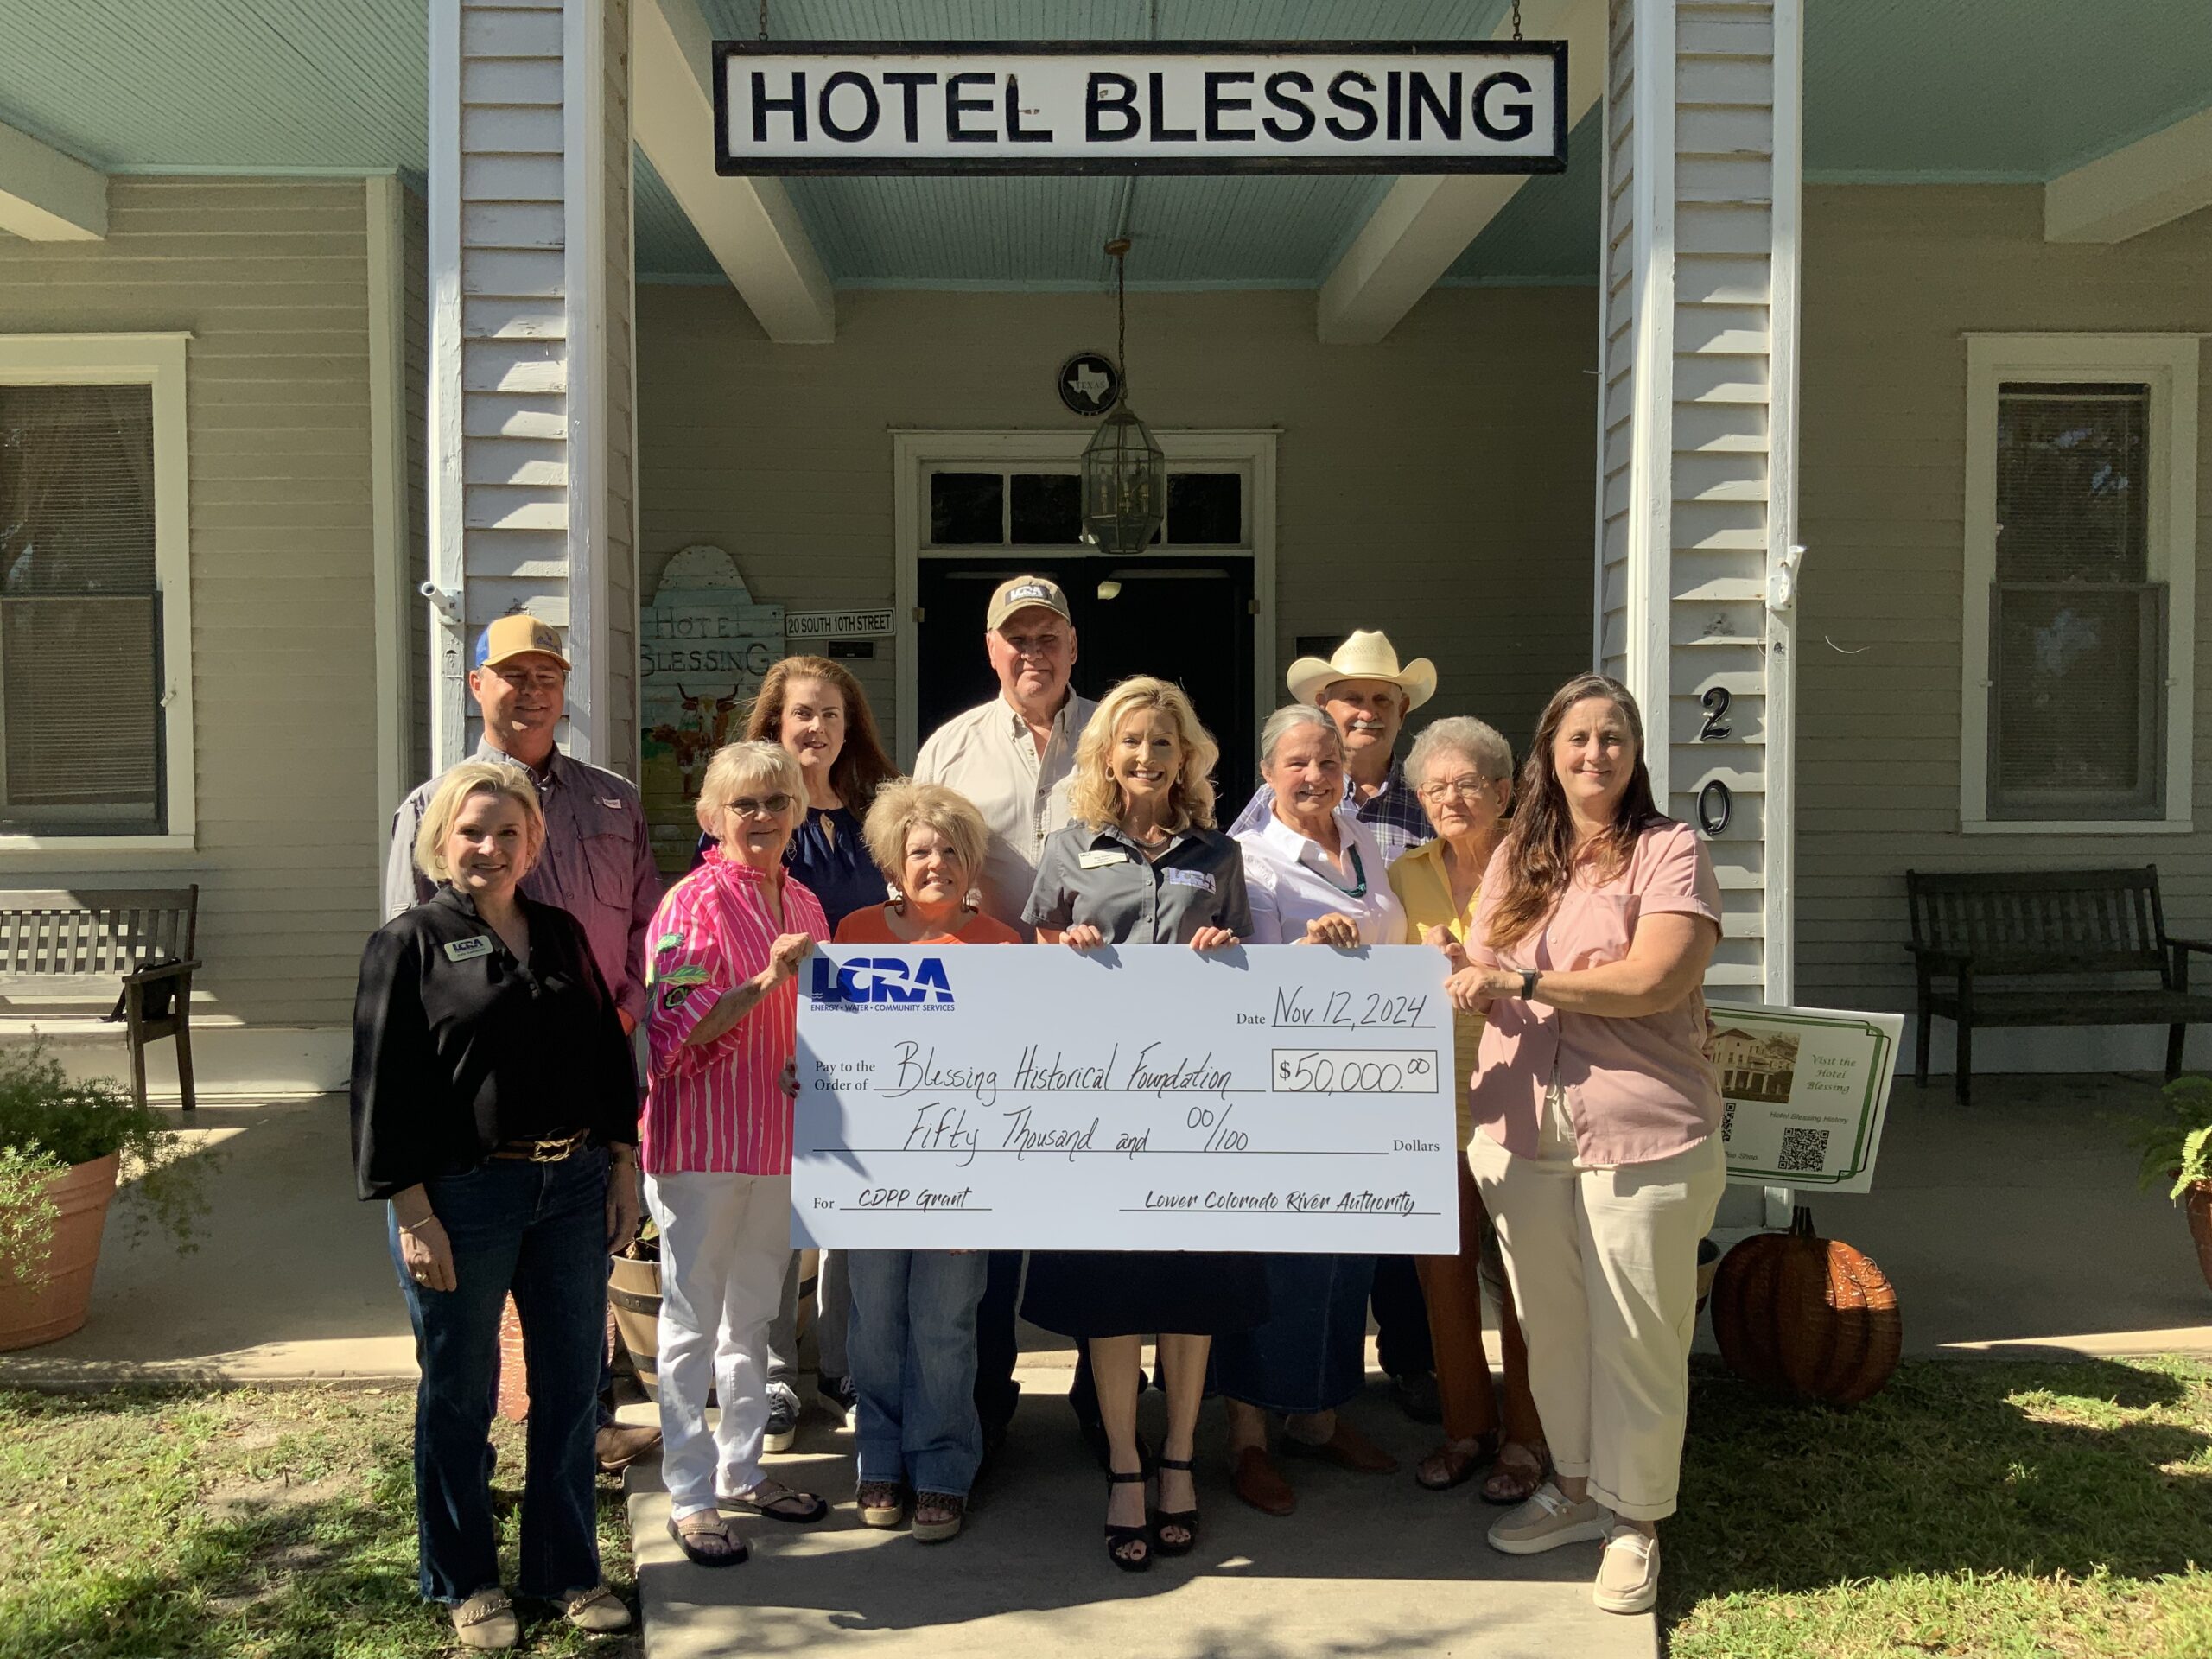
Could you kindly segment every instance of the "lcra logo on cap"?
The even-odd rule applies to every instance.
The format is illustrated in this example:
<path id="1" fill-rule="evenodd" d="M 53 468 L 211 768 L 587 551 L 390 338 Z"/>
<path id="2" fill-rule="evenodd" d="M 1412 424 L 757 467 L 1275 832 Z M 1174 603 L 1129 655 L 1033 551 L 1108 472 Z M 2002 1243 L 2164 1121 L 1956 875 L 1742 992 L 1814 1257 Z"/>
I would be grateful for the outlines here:
<path id="1" fill-rule="evenodd" d="M 1009 588 L 1003 596 L 1004 601 L 1036 601 L 1050 603 L 1053 598 L 1051 590 L 1040 583 L 1033 582 L 1021 584 Z"/>
<path id="2" fill-rule="evenodd" d="M 840 965 L 818 954 L 813 958 L 809 1001 L 817 1007 L 912 1006 L 950 1007 L 954 1002 L 942 957 L 924 957 L 910 966 L 898 958 L 855 958 Z"/>

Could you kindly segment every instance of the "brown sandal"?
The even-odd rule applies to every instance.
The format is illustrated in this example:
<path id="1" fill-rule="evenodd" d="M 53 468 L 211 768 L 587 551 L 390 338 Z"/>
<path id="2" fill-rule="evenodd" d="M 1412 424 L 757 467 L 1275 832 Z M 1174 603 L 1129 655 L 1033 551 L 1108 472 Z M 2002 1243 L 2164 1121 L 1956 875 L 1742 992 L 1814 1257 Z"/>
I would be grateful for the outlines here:
<path id="1" fill-rule="evenodd" d="M 863 1525 L 878 1529 L 896 1529 L 906 1518 L 906 1497 L 904 1487 L 897 1483 L 868 1482 L 859 1484 L 856 1493 L 856 1503 Z"/>
<path id="2" fill-rule="evenodd" d="M 701 1567 L 717 1568 L 739 1565 L 747 1560 L 750 1550 L 743 1540 L 734 1536 L 717 1510 L 699 1510 L 668 1522 L 668 1532 L 687 1560 Z"/>
<path id="3" fill-rule="evenodd" d="M 966 1503 L 965 1496 L 925 1491 L 917 1493 L 912 1532 L 916 1541 L 925 1543 L 944 1542 L 957 1535 L 963 1524 Z"/>
<path id="4" fill-rule="evenodd" d="M 1501 1442 L 1499 1433 L 1495 1431 L 1470 1439 L 1446 1441 L 1421 1460 L 1414 1471 L 1415 1482 L 1426 1490 L 1440 1491 L 1451 1490 L 1465 1483 L 1483 1466 L 1491 1463 L 1498 1456 Z"/>
<path id="5" fill-rule="evenodd" d="M 1542 1446 L 1509 1440 L 1499 1449 L 1478 1493 L 1484 1503 L 1503 1506 L 1519 1504 L 1532 1497 L 1545 1480 L 1550 1469 L 1548 1453 Z"/>

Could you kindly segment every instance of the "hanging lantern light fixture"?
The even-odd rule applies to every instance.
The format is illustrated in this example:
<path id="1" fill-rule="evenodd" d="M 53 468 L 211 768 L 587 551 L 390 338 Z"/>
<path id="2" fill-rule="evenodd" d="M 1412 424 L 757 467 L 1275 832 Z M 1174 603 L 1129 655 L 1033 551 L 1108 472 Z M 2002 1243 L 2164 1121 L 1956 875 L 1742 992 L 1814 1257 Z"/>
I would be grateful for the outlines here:
<path id="1" fill-rule="evenodd" d="M 1126 257 L 1131 243 L 1120 236 L 1105 244 L 1105 251 L 1117 262 L 1117 362 L 1122 390 L 1082 458 L 1082 541 L 1112 556 L 1141 554 L 1150 545 L 1164 521 L 1166 483 L 1165 454 L 1145 424 L 1128 404 L 1129 374 L 1126 352 Z"/>

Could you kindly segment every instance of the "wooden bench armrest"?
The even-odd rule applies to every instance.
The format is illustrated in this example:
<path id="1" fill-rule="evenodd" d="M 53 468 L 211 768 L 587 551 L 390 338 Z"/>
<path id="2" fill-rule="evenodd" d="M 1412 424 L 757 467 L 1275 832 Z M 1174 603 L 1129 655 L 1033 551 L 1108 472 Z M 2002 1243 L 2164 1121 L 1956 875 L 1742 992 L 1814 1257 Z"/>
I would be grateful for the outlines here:
<path id="1" fill-rule="evenodd" d="M 123 976 L 122 983 L 125 985 L 142 985 L 171 978 L 186 977 L 202 965 L 198 960 L 181 960 L 151 966 Z"/>
<path id="2" fill-rule="evenodd" d="M 2183 938 L 2169 936 L 2164 941 L 2167 946 L 2177 951 L 2190 951 L 2212 955 L 2212 941 Z"/>

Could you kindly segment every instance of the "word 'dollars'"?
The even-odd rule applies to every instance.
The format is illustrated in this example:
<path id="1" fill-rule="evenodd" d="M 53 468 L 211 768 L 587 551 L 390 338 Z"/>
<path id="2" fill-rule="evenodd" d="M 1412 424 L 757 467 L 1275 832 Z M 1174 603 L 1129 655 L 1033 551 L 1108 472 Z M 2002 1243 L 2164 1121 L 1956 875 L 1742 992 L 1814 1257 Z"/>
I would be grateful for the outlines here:
<path id="1" fill-rule="evenodd" d="M 832 171 L 1555 171 L 1565 167 L 1565 48 L 1562 42 L 1267 44 L 1034 43 L 903 51 L 894 45 L 810 45 L 730 41 L 718 44 L 718 165 L 723 173 Z"/>

